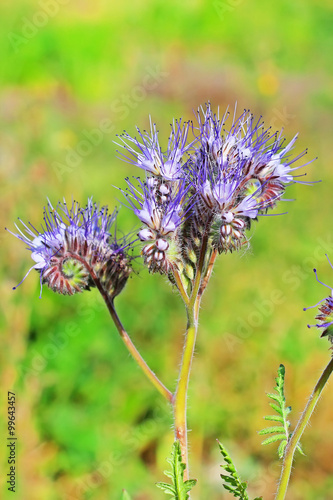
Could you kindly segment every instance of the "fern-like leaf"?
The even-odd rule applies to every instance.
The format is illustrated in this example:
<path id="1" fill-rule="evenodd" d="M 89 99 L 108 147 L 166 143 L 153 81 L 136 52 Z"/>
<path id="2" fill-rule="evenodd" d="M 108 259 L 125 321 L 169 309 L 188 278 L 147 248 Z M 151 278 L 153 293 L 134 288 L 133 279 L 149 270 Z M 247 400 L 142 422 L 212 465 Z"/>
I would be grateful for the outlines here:
<path id="1" fill-rule="evenodd" d="M 220 474 L 223 481 L 223 487 L 228 491 L 233 494 L 234 498 L 238 498 L 241 500 L 249 500 L 249 498 L 246 491 L 247 487 L 247 483 L 242 481 L 230 456 L 224 446 L 219 442 L 218 442 L 221 454 L 222 454 L 225 464 L 220 466 L 229 474 Z"/>
<path id="2" fill-rule="evenodd" d="M 286 405 L 286 401 L 284 393 L 285 371 L 285 367 L 281 364 L 278 370 L 278 375 L 276 379 L 275 393 L 267 393 L 267 396 L 274 402 L 270 402 L 271 408 L 276 411 L 279 415 L 271 415 L 263 417 L 265 420 L 279 423 L 282 425 L 276 425 L 260 430 L 258 435 L 275 434 L 265 439 L 262 443 L 264 445 L 274 443 L 280 441 L 280 444 L 278 448 L 278 455 L 280 459 L 282 459 L 287 445 L 291 436 L 290 430 L 290 424 L 288 417 L 291 411 L 291 407 Z M 301 453 L 303 453 L 300 445 L 298 448 Z"/>
<path id="3" fill-rule="evenodd" d="M 155 484 L 167 494 L 172 496 L 174 500 L 187 500 L 189 497 L 188 493 L 195 485 L 197 481 L 195 480 L 188 480 L 184 481 L 184 472 L 186 465 L 182 461 L 180 444 L 177 440 L 173 445 L 172 453 L 171 458 L 167 460 L 171 466 L 171 471 L 164 471 L 165 475 L 171 479 L 172 484 L 161 482 Z"/>

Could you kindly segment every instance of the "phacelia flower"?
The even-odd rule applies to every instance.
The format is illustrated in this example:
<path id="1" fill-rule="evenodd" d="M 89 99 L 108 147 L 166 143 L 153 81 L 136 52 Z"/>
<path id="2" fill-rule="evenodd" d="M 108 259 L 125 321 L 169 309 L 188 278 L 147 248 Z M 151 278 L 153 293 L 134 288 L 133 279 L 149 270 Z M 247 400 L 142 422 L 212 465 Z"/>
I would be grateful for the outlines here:
<path id="1" fill-rule="evenodd" d="M 150 132 L 145 131 L 141 132 L 139 128 L 137 128 L 139 139 L 133 138 L 125 132 L 125 133 L 119 136 L 119 139 L 122 143 L 118 145 L 124 148 L 130 155 L 130 157 L 120 153 L 126 160 L 144 170 L 149 174 L 163 179 L 167 181 L 173 181 L 182 177 L 182 159 L 187 150 L 190 148 L 191 144 L 187 144 L 187 140 L 189 128 L 189 123 L 181 124 L 183 123 L 175 121 L 168 142 L 167 150 L 163 152 L 159 143 L 158 134 L 155 124 L 150 123 Z M 136 146 L 132 148 L 131 144 Z"/>
<path id="2" fill-rule="evenodd" d="M 130 259 L 127 254 L 128 245 L 123 237 L 118 242 L 116 236 L 111 233 L 116 220 L 116 211 L 109 215 L 107 207 L 100 208 L 89 199 L 86 207 L 82 209 L 76 201 L 68 208 L 65 201 L 54 208 L 49 201 L 44 210 L 44 223 L 39 231 L 30 223 L 26 224 L 20 220 L 22 228 L 16 225 L 19 234 L 11 233 L 27 245 L 27 249 L 31 251 L 31 256 L 34 264 L 23 279 L 23 281 L 33 268 L 40 273 L 40 284 L 45 284 L 55 292 L 70 295 L 87 290 L 99 283 L 107 294 L 113 297 L 120 293 L 126 282 L 130 273 Z"/>
<path id="3" fill-rule="evenodd" d="M 316 307 L 320 305 L 319 309 L 319 313 L 315 318 L 319 323 L 312 325 L 308 325 L 309 328 L 314 327 L 322 330 L 321 337 L 328 337 L 333 346 L 333 287 L 327 285 L 318 279 L 317 273 L 317 269 L 313 269 L 317 280 L 321 284 L 332 291 L 329 296 L 321 300 L 313 306 L 304 309 L 304 311 Z M 327 255 L 326 256 L 328 261 L 332 268 L 333 267 Z"/>
<path id="4" fill-rule="evenodd" d="M 284 193 L 286 184 L 297 181 L 293 176 L 293 171 L 299 168 L 290 166 L 306 152 L 293 159 L 288 156 L 298 136 L 295 136 L 287 146 L 281 135 L 270 135 L 270 130 L 265 128 L 260 117 L 257 121 L 247 110 L 237 119 L 233 121 L 229 130 L 225 129 L 228 113 L 220 120 L 219 115 L 213 114 L 209 103 L 205 109 L 198 112 L 198 145 L 184 167 L 193 190 L 197 194 L 196 219 L 201 213 L 205 221 L 211 221 L 213 232 L 213 244 L 220 252 L 236 250 L 246 241 L 245 230 L 249 228 L 252 220 L 265 213 L 268 208 L 273 208 Z"/>
<path id="5" fill-rule="evenodd" d="M 185 202 L 187 191 L 184 182 L 169 183 L 168 180 L 158 187 L 160 191 L 165 185 L 165 194 L 162 198 L 156 195 L 156 184 L 148 182 L 144 183 L 138 179 L 139 188 L 136 188 L 127 178 L 128 190 L 124 193 L 127 198 L 130 207 L 143 225 L 138 234 L 139 239 L 145 244 L 142 250 L 142 254 L 145 262 L 151 272 L 168 273 L 173 263 L 175 263 L 177 251 L 176 244 L 176 236 L 178 229 L 186 215 L 186 210 L 188 206 Z"/>
<path id="6" fill-rule="evenodd" d="M 301 181 L 293 174 L 299 167 L 293 165 L 305 152 L 294 158 L 290 157 L 297 135 L 287 144 L 281 133 L 271 134 L 270 128 L 266 128 L 261 118 L 257 119 L 248 111 L 233 119 L 227 129 L 228 112 L 220 119 L 219 114 L 214 114 L 209 103 L 205 108 L 198 109 L 197 124 L 174 122 L 169 139 L 167 150 L 163 151 L 160 145 L 156 126 L 151 124 L 150 132 L 138 130 L 139 138 L 132 138 L 126 133 L 121 136 L 119 145 L 128 152 L 129 156 L 121 155 L 128 161 L 145 171 L 146 177 L 137 189 L 129 183 L 129 197 L 131 207 L 143 225 L 138 234 L 140 240 L 145 243 L 142 253 L 150 271 L 169 272 L 171 262 L 181 259 L 182 263 L 179 268 L 191 267 L 191 272 L 186 272 L 190 282 L 195 273 L 203 238 L 208 238 L 208 251 L 231 252 L 239 249 L 248 242 L 246 234 L 252 222 L 275 206 L 282 197 L 288 184 Z"/>

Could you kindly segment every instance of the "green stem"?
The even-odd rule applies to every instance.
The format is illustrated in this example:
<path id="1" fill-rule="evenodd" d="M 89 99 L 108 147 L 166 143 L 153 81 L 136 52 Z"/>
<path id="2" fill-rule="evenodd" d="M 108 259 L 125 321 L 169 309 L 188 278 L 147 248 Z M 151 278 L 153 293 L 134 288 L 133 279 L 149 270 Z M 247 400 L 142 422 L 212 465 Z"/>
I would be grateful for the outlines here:
<path id="1" fill-rule="evenodd" d="M 114 307 L 113 301 L 107 304 L 108 309 L 116 327 L 122 339 L 128 350 L 131 354 L 137 363 L 141 368 L 147 377 L 167 401 L 172 402 L 173 395 L 164 385 L 150 368 L 142 357 L 130 338 L 123 326 L 118 316 Z"/>
<path id="2" fill-rule="evenodd" d="M 173 402 L 174 413 L 175 439 L 179 440 L 182 454 L 182 459 L 185 464 L 187 464 L 184 474 L 185 479 L 188 479 L 188 455 L 187 432 L 187 394 L 190 372 L 196 340 L 197 329 L 197 325 L 194 314 L 194 309 L 187 308 L 187 313 L 188 317 L 186 334 L 183 354 L 177 387 Z"/>
<path id="3" fill-rule="evenodd" d="M 215 261 L 218 254 L 218 251 L 215 249 L 213 249 L 207 268 L 205 275 L 203 278 L 199 288 L 198 294 L 196 299 L 195 308 L 195 317 L 198 318 L 199 314 L 199 309 L 202 296 L 208 284 L 209 280 L 211 276 Z"/>
<path id="4" fill-rule="evenodd" d="M 145 361 L 135 346 L 122 324 L 116 312 L 113 299 L 107 293 L 91 266 L 82 258 L 82 259 L 75 255 L 75 258 L 85 265 L 96 286 L 101 294 L 104 300 L 109 312 L 120 335 L 129 352 L 147 377 L 167 401 L 172 402 L 173 398 L 173 394 L 169 391 L 150 368 Z"/>
<path id="5" fill-rule="evenodd" d="M 187 317 L 187 327 L 184 346 L 177 387 L 173 400 L 175 433 L 175 439 L 179 440 L 180 444 L 183 461 L 187 466 L 184 473 L 185 480 L 189 478 L 188 455 L 187 428 L 187 395 L 190 373 L 196 341 L 198 319 L 197 314 L 199 309 L 198 300 L 200 303 L 199 289 L 200 289 L 208 243 L 208 234 L 204 234 L 197 269 L 191 295 L 186 305 Z"/>
<path id="6" fill-rule="evenodd" d="M 180 275 L 177 267 L 174 264 L 173 269 L 173 273 L 176 283 L 177 287 L 184 302 L 186 306 L 187 306 L 189 302 L 189 298 L 187 293 L 184 287 L 184 285 Z"/>
<path id="7" fill-rule="evenodd" d="M 322 391 L 328 380 L 333 370 L 333 357 L 326 367 L 318 381 L 312 393 L 297 425 L 286 447 L 283 462 L 279 485 L 275 500 L 284 500 L 286 494 L 291 472 L 294 455 L 297 446 L 307 424 L 318 401 Z"/>

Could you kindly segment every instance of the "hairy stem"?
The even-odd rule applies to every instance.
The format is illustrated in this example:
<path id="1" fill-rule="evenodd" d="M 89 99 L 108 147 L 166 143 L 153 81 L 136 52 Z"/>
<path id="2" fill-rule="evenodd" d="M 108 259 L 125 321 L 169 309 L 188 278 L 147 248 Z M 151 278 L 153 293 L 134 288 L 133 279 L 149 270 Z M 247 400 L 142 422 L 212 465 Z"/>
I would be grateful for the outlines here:
<path id="1" fill-rule="evenodd" d="M 275 500 L 284 500 L 286 494 L 291 472 L 294 455 L 297 446 L 307 424 L 318 401 L 322 391 L 328 380 L 333 370 L 333 357 L 326 367 L 318 381 L 299 420 L 297 425 L 285 450 L 278 490 L 275 497 Z"/>
<path id="2" fill-rule="evenodd" d="M 188 479 L 188 454 L 187 431 L 187 394 L 190 372 L 195 345 L 197 330 L 197 326 L 194 315 L 194 309 L 187 309 L 188 318 L 186 335 L 183 354 L 177 388 L 173 401 L 174 413 L 175 439 L 179 440 L 182 454 L 182 460 L 187 466 L 184 472 L 185 479 Z"/>
<path id="3" fill-rule="evenodd" d="M 164 385 L 150 368 L 136 348 L 123 326 L 117 314 L 112 300 L 109 307 L 107 302 L 108 309 L 118 331 L 123 341 L 127 348 L 130 353 L 147 377 L 161 394 L 164 398 L 170 402 L 172 401 L 173 395 Z"/>
<path id="4" fill-rule="evenodd" d="M 196 312 L 200 309 L 196 302 L 200 302 L 199 291 L 203 274 L 208 243 L 208 234 L 206 233 L 203 238 L 198 264 L 195 277 L 191 295 L 188 301 L 186 309 L 187 311 L 187 328 L 182 359 L 180 369 L 177 387 L 173 400 L 175 432 L 175 439 L 179 440 L 180 444 L 183 462 L 187 465 L 184 474 L 185 479 L 189 478 L 188 455 L 187 426 L 187 395 L 191 366 L 196 342 L 198 318 Z"/>
<path id="5" fill-rule="evenodd" d="M 215 249 L 213 249 L 207 268 L 205 275 L 203 278 L 201 283 L 199 289 L 195 304 L 195 317 L 198 318 L 199 314 L 199 309 L 202 296 L 207 286 L 210 279 L 216 258 L 219 252 Z"/>
<path id="6" fill-rule="evenodd" d="M 178 270 L 176 266 L 173 266 L 173 273 L 176 283 L 177 287 L 184 302 L 186 306 L 187 306 L 189 302 L 189 298 L 187 293 L 184 287 L 184 285 Z"/>
<path id="7" fill-rule="evenodd" d="M 78 258 L 75 254 L 75 258 L 85 265 L 96 286 L 101 294 L 104 300 L 113 321 L 125 345 L 132 356 L 147 377 L 166 400 L 172 403 L 173 395 L 164 385 L 150 368 L 145 361 L 135 346 L 122 324 L 116 312 L 113 299 L 107 293 L 94 271 L 84 259 Z"/>

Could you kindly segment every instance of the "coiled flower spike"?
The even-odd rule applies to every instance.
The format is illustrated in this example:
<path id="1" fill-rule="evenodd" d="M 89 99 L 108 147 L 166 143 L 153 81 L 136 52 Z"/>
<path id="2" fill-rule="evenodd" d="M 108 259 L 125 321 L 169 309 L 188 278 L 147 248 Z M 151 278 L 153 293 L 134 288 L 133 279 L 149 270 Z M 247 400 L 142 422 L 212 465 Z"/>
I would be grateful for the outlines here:
<path id="1" fill-rule="evenodd" d="M 96 285 L 97 279 L 110 298 L 118 295 L 125 285 L 131 271 L 130 262 L 127 252 L 129 245 L 124 238 L 118 240 L 111 232 L 116 220 L 117 212 L 109 214 L 107 207 L 100 208 L 89 199 L 86 207 L 82 208 L 74 201 L 71 207 L 67 207 L 66 202 L 60 203 L 54 209 L 49 201 L 44 210 L 44 223 L 39 231 L 30 222 L 28 225 L 21 221 L 22 229 L 17 225 L 18 234 L 11 233 L 26 244 L 32 258 L 35 263 L 20 283 L 22 283 L 32 269 L 36 269 L 40 274 L 41 289 L 44 283 L 54 291 L 61 294 L 70 295 L 87 290 Z"/>
<path id="2" fill-rule="evenodd" d="M 333 288 L 319 280 L 316 269 L 314 269 L 315 276 L 317 281 L 322 285 L 331 290 L 331 294 L 327 297 L 321 300 L 313 306 L 308 307 L 303 309 L 305 311 L 317 307 L 320 303 L 319 312 L 315 318 L 319 323 L 312 325 L 308 325 L 308 328 L 315 327 L 323 330 L 321 336 L 322 337 L 327 337 L 331 343 L 333 348 Z M 327 255 L 325 255 L 332 269 L 333 267 Z"/>
<path id="3" fill-rule="evenodd" d="M 157 126 L 152 123 L 150 118 L 150 132 L 145 131 L 141 132 L 139 128 L 137 128 L 139 139 L 131 137 L 127 132 L 118 136 L 121 144 L 115 143 L 130 153 L 130 158 L 123 153 L 119 153 L 125 160 L 133 164 L 146 171 L 146 173 L 161 178 L 165 181 L 174 181 L 182 178 L 182 159 L 193 143 L 187 144 L 187 140 L 190 123 L 182 123 L 182 121 L 175 121 L 172 127 L 168 142 L 167 151 L 163 153 L 159 143 Z M 135 145 L 135 150 L 131 145 Z"/>
<path id="4" fill-rule="evenodd" d="M 159 186 L 159 190 L 164 190 L 163 200 L 156 196 L 156 188 L 154 182 L 149 182 L 153 178 L 149 178 L 145 184 L 138 178 L 139 188 L 137 188 L 127 179 L 128 188 L 127 192 L 123 192 L 127 198 L 130 207 L 143 225 L 138 234 L 139 239 L 146 244 L 141 251 L 145 262 L 151 272 L 157 272 L 168 274 L 173 264 L 177 264 L 177 255 L 179 252 L 176 242 L 176 235 L 179 227 L 183 221 L 186 214 L 187 205 L 184 201 L 187 194 L 187 190 L 184 182 L 171 183 L 172 185 L 167 181 Z"/>
<path id="5" fill-rule="evenodd" d="M 213 232 L 213 245 L 221 252 L 231 251 L 240 247 L 246 241 L 245 230 L 249 228 L 251 221 L 274 207 L 285 191 L 285 185 L 291 182 L 300 182 L 292 176 L 293 171 L 300 167 L 290 167 L 294 162 L 305 154 L 305 152 L 291 160 L 288 155 L 296 140 L 296 135 L 287 146 L 281 134 L 270 135 L 270 130 L 265 128 L 260 116 L 256 122 L 253 116 L 246 110 L 238 119 L 234 119 L 228 132 L 224 127 L 228 117 L 227 112 L 221 120 L 218 115 L 212 113 L 209 103 L 204 110 L 198 110 L 198 120 L 199 146 L 185 165 L 188 179 L 198 197 L 197 206 L 194 207 L 194 219 L 198 221 L 199 226 L 204 226 L 207 220 L 211 221 Z"/>

